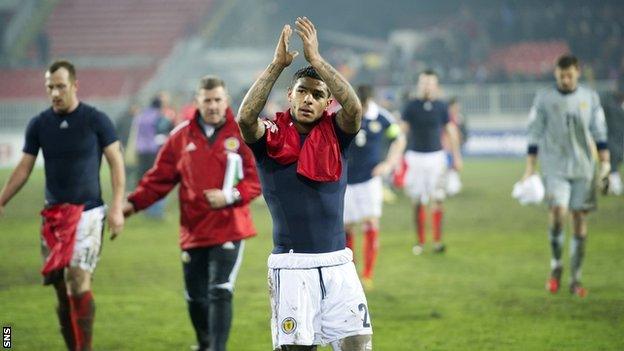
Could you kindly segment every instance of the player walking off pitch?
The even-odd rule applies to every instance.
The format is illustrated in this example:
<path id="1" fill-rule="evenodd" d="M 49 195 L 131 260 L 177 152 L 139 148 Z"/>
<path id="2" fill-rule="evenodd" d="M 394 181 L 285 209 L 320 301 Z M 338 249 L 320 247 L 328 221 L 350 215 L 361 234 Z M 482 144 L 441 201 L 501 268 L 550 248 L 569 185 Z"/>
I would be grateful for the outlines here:
<path id="1" fill-rule="evenodd" d="M 536 97 L 529 117 L 527 162 L 523 180 L 535 173 L 538 154 L 545 188 L 545 198 L 549 206 L 549 226 L 548 236 L 551 248 L 551 271 L 546 288 L 552 293 L 557 293 L 560 287 L 563 270 L 562 255 L 564 241 L 563 226 L 568 211 L 572 212 L 573 234 L 570 244 L 570 292 L 583 298 L 588 293 L 581 283 L 581 269 L 585 253 L 585 247 L 588 233 L 587 226 L 587 214 L 596 208 L 596 193 L 597 183 L 606 184 L 610 169 L 609 152 L 607 145 L 607 133 L 604 113 L 596 92 L 578 84 L 580 72 L 578 59 L 571 55 L 564 55 L 558 59 L 555 70 L 556 86 L 539 92 Z M 596 165 L 596 152 L 600 165 Z"/>
<path id="2" fill-rule="evenodd" d="M 347 153 L 350 143 L 360 128 L 362 113 L 360 101 L 350 85 L 319 53 L 316 28 L 309 19 L 304 17 L 296 19 L 296 31 L 303 43 L 304 57 L 311 65 L 297 71 L 288 90 L 289 109 L 276 115 L 275 122 L 258 118 L 277 79 L 284 69 L 291 64 L 297 53 L 287 50 L 292 31 L 289 25 L 284 26 L 272 62 L 254 83 L 244 99 L 239 112 L 239 124 L 244 138 L 253 151 L 256 158 L 264 195 L 272 217 L 274 249 L 268 260 L 272 320 L 273 350 L 316 350 L 316 345 L 331 344 L 334 350 L 372 350 L 371 339 L 372 330 L 367 302 L 352 260 L 352 252 L 346 248 L 343 215 L 347 165 Z M 343 108 L 337 112 L 330 114 L 326 110 L 334 97 Z"/>
<path id="3" fill-rule="evenodd" d="M 92 350 L 92 332 L 95 314 L 95 303 L 91 289 L 92 279 L 100 254 L 106 209 L 101 196 L 99 171 L 103 154 L 110 167 L 113 195 L 108 220 L 112 240 L 120 233 L 124 224 L 122 207 L 125 178 L 122 154 L 112 121 L 103 113 L 79 100 L 77 94 L 79 86 L 74 65 L 67 61 L 55 61 L 45 73 L 45 86 L 52 106 L 30 120 L 26 132 L 22 158 L 0 193 L 0 215 L 11 198 L 22 188 L 31 173 L 40 148 L 44 158 L 46 185 L 42 230 L 42 251 L 46 257 L 43 270 L 44 284 L 54 286 L 58 302 L 57 311 L 61 332 L 69 350 Z"/>
<path id="4" fill-rule="evenodd" d="M 345 211 L 344 216 L 347 245 L 354 253 L 354 236 L 358 224 L 362 225 L 364 234 L 362 283 L 365 289 L 373 289 L 373 273 L 379 246 L 379 219 L 382 213 L 383 193 L 382 177 L 388 175 L 400 162 L 406 144 L 406 140 L 399 125 L 391 113 L 380 106 L 373 99 L 373 88 L 367 84 L 357 87 L 357 92 L 363 107 L 362 125 L 350 149 L 348 163 L 349 161 L 348 183 L 345 195 Z M 387 139 L 391 141 L 387 154 L 383 155 L 384 143 Z"/>
<path id="5" fill-rule="evenodd" d="M 447 104 L 439 99 L 440 92 L 437 74 L 431 70 L 426 70 L 419 75 L 418 82 L 418 97 L 408 102 L 402 113 L 403 125 L 408 131 L 408 143 L 405 159 L 407 166 L 407 171 L 405 177 L 405 192 L 411 198 L 413 205 L 413 213 L 417 236 L 417 243 L 413 248 L 413 253 L 418 256 L 423 252 L 425 242 L 427 207 L 431 202 L 431 213 L 434 244 L 434 252 L 441 253 L 445 251 L 445 246 L 442 241 L 443 225 L 443 203 L 446 196 L 445 190 L 446 186 L 445 176 L 447 159 L 441 143 L 442 133 L 447 133 L 453 156 L 453 167 L 457 172 L 461 171 L 463 163 L 459 145 L 459 132 L 456 125 L 450 120 Z"/>

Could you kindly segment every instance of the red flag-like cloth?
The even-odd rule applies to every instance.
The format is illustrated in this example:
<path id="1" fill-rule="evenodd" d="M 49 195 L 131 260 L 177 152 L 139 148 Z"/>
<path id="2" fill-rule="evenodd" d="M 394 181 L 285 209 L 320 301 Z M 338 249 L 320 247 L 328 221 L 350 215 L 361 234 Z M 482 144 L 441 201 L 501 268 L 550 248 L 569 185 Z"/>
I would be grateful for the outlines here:
<path id="1" fill-rule="evenodd" d="M 63 269 L 68 266 L 71 260 L 75 243 L 76 235 L 76 230 L 85 205 L 63 204 L 59 204 L 45 208 L 41 213 L 43 219 L 42 234 L 49 252 L 44 263 L 41 273 L 45 276 L 55 271 Z"/>

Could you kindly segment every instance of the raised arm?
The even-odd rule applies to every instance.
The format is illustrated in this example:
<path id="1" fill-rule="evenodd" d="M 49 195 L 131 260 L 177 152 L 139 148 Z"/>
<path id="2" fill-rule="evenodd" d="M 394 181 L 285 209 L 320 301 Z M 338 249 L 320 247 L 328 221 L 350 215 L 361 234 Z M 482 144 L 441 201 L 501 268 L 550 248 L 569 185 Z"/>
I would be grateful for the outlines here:
<path id="1" fill-rule="evenodd" d="M 281 33 L 275 52 L 273 60 L 271 63 L 254 83 L 244 98 L 238 113 L 238 122 L 243 138 L 247 143 L 251 143 L 255 142 L 263 136 L 265 131 L 264 124 L 259 121 L 259 115 L 264 107 L 272 89 L 276 81 L 284 69 L 291 64 L 293 60 L 299 53 L 288 51 L 289 41 L 292 31 L 289 25 L 285 25 Z"/>
<path id="2" fill-rule="evenodd" d="M 23 186 L 27 181 L 31 173 L 37 157 L 28 153 L 23 153 L 23 156 L 5 184 L 0 193 L 0 217 L 3 213 L 4 207 L 11 199 Z"/>
<path id="3" fill-rule="evenodd" d="M 124 224 L 124 217 L 122 211 L 124 197 L 125 183 L 125 173 L 122 154 L 119 141 L 117 141 L 104 148 L 104 154 L 109 166 L 110 170 L 113 195 L 111 202 L 111 206 L 108 217 L 109 227 L 111 234 L 111 239 L 113 239 L 122 231 Z"/>
<path id="4" fill-rule="evenodd" d="M 346 79 L 333 67 L 323 59 L 319 52 L 317 33 L 313 23 L 306 17 L 296 19 L 296 32 L 300 36 L 303 43 L 304 53 L 305 58 L 314 68 L 321 77 L 338 103 L 343 107 L 337 114 L 336 118 L 338 126 L 345 132 L 353 134 L 357 132 L 360 128 L 362 116 L 362 108 L 361 103 L 355 91 Z"/>

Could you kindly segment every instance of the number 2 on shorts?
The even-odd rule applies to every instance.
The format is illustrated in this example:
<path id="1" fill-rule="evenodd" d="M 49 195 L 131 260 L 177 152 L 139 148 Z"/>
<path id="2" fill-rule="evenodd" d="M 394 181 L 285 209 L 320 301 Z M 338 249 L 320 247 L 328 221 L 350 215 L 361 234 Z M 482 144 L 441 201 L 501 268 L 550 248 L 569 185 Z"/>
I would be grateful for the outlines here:
<path id="1" fill-rule="evenodd" d="M 364 311 L 363 326 L 363 327 L 367 328 L 371 326 L 370 325 L 367 307 L 366 304 L 362 303 L 358 306 L 359 311 Z"/>

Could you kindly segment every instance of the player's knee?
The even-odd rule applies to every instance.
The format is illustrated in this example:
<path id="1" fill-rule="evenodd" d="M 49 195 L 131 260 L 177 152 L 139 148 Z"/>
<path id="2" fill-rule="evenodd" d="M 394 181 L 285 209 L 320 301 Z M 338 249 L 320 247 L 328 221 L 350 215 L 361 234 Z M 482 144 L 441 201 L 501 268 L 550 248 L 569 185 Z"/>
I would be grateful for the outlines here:
<path id="1" fill-rule="evenodd" d="M 334 351 L 368 351 L 372 350 L 372 340 L 371 335 L 354 335 L 342 339 L 337 342 L 334 347 Z"/>
<path id="2" fill-rule="evenodd" d="M 185 292 L 185 298 L 187 302 L 187 305 L 192 315 L 194 312 L 196 313 L 200 311 L 207 311 L 209 305 L 209 301 L 207 297 L 205 296 L 197 296 L 189 295 L 188 292 Z"/>
<path id="3" fill-rule="evenodd" d="M 577 226 L 585 224 L 586 220 L 586 214 L 583 212 L 579 212 L 581 211 L 577 212 L 573 212 L 572 215 L 573 222 L 575 226 Z"/>
<path id="4" fill-rule="evenodd" d="M 68 268 L 65 273 L 65 281 L 67 286 L 68 292 L 72 295 L 78 295 L 90 290 L 91 275 L 89 273 L 77 268 Z"/>
<path id="5" fill-rule="evenodd" d="M 563 227 L 562 222 L 560 221 L 553 221 L 552 227 L 552 231 L 556 234 L 559 234 L 561 231 Z"/>
<path id="6" fill-rule="evenodd" d="M 432 203 L 432 207 L 441 207 L 446 197 L 446 195 L 443 190 L 437 190 L 435 191 L 434 191 L 431 197 Z"/>
<path id="7" fill-rule="evenodd" d="M 551 212 L 552 216 L 555 221 L 563 221 L 564 218 L 567 213 L 567 208 L 566 208 L 562 206 L 555 206 L 551 208 Z"/>
<path id="8" fill-rule="evenodd" d="M 196 304 L 200 305 L 208 303 L 208 299 L 207 294 L 205 289 L 202 294 L 201 290 L 195 289 L 191 289 L 187 288 L 186 290 L 185 288 L 184 296 L 186 301 L 192 304 Z"/>
<path id="9" fill-rule="evenodd" d="M 209 288 L 209 299 L 213 301 L 217 300 L 224 301 L 230 301 L 232 298 L 233 294 L 231 290 L 225 287 L 220 286 L 218 285 L 214 285 Z"/>
<path id="10" fill-rule="evenodd" d="M 576 211 L 572 212 L 573 221 L 581 222 L 585 221 L 586 216 L 586 212 L 584 211 Z"/>
<path id="11" fill-rule="evenodd" d="M 432 203 L 431 208 L 434 211 L 440 211 L 444 209 L 444 197 L 440 197 L 442 198 L 436 198 L 434 202 Z"/>
<path id="12" fill-rule="evenodd" d="M 565 210 L 559 207 L 556 207 L 552 209 L 551 214 L 551 225 L 554 231 L 558 232 L 562 230 L 564 224 Z"/>
<path id="13" fill-rule="evenodd" d="M 364 229 L 365 231 L 374 230 L 378 230 L 379 226 L 378 222 L 379 222 L 377 218 L 371 217 L 373 218 L 367 218 L 364 222 Z"/>

